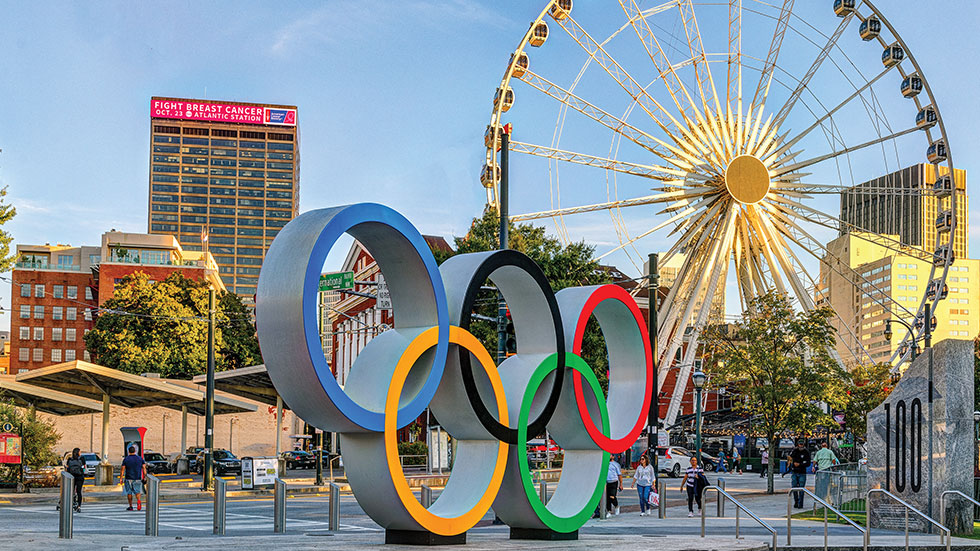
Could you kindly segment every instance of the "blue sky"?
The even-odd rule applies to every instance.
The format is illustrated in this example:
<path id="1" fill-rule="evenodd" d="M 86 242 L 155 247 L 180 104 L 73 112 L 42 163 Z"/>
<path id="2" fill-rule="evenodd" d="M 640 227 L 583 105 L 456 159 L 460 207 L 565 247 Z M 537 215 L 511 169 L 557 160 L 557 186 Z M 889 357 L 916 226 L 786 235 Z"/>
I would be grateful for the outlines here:
<path id="1" fill-rule="evenodd" d="M 148 101 L 152 95 L 297 104 L 301 131 L 301 210 L 365 201 L 383 202 L 402 212 L 426 234 L 463 234 L 486 200 L 477 179 L 484 157 L 482 134 L 490 116 L 491 100 L 509 56 L 543 3 L 530 1 L 424 0 L 381 1 L 330 0 L 317 3 L 201 2 L 0 2 L 0 179 L 20 214 L 8 225 L 17 242 L 95 244 L 106 230 L 147 231 Z M 927 3 L 896 0 L 879 5 L 922 65 L 944 115 L 957 167 L 974 171 L 979 147 L 976 139 L 978 71 L 976 31 L 980 9 L 966 0 Z M 534 65 L 567 86 L 584 59 L 552 23 L 553 40 L 532 52 Z M 556 105 L 537 108 L 525 86 L 511 115 L 520 136 L 549 143 L 555 127 Z M 515 213 L 548 209 L 549 176 L 514 162 Z M 600 35 L 625 20 L 617 2 L 578 1 L 574 15 Z M 616 242 L 608 217 L 593 216 L 569 222 L 570 237 L 597 243 L 601 252 Z M 829 0 L 806 0 L 807 19 L 829 28 L 836 26 Z M 876 45 L 856 60 L 862 74 L 875 76 L 881 69 Z M 591 147 L 588 127 L 569 123 L 568 131 L 579 130 L 578 146 Z M 591 201 L 573 188 L 562 192 L 562 204 Z M 839 99 L 846 86 L 830 80 L 820 92 Z M 765 52 L 770 36 L 763 33 L 744 38 Z M 636 276 L 627 258 L 614 255 L 609 259 Z M 719 28 L 709 13 L 702 17 L 703 32 Z M 608 134 L 590 152 L 608 155 Z M 0 286 L 0 306 L 9 307 L 9 286 Z M 853 176 L 880 170 L 870 162 Z M 614 99 L 609 104 L 621 111 L 628 103 Z M 665 248 L 656 241 L 642 248 L 652 251 Z M 972 219 L 971 234 L 980 231 L 980 219 Z M 631 52 L 622 55 L 635 63 L 638 46 Z M 813 54 L 800 45 L 800 60 Z M 582 91 L 601 91 L 584 81 Z M 925 150 L 919 142 L 908 151 Z M 912 157 L 903 153 L 897 164 Z"/>

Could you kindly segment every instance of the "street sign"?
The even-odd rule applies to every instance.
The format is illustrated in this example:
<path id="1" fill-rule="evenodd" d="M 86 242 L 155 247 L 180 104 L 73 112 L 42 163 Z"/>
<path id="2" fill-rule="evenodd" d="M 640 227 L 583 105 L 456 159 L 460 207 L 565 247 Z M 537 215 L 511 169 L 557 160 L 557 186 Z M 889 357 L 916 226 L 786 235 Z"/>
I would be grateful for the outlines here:
<path id="1" fill-rule="evenodd" d="M 319 292 L 346 289 L 352 289 L 354 285 L 354 275 L 352 271 L 338 272 L 321 274 L 319 282 Z"/>
<path id="2" fill-rule="evenodd" d="M 379 273 L 377 281 L 377 295 L 376 308 L 380 310 L 392 310 L 391 296 L 386 283 L 382 275 Z"/>
<path id="3" fill-rule="evenodd" d="M 21 436 L 14 434 L 0 434 L 0 464 L 21 464 L 22 446 Z"/>
<path id="4" fill-rule="evenodd" d="M 11 432 L 13 428 L 13 425 L 9 422 L 5 422 L 2 426 L 3 433 L 4 432 Z"/>

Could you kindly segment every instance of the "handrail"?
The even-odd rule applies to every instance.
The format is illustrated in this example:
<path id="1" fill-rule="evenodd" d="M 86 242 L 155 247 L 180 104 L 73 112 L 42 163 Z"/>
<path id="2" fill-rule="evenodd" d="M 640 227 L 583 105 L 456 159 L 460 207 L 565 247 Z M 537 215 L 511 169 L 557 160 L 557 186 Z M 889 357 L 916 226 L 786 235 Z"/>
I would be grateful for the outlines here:
<path id="1" fill-rule="evenodd" d="M 824 507 L 824 526 L 825 530 L 824 537 L 824 551 L 828 549 L 829 530 L 828 515 L 828 510 L 832 511 L 837 515 L 845 520 L 849 524 L 861 532 L 864 543 L 864 551 L 868 550 L 867 530 L 854 522 L 841 512 L 806 488 L 798 487 L 793 487 L 787 494 L 788 498 L 787 507 L 787 545 L 791 545 L 791 525 L 792 513 L 791 508 L 792 504 L 793 492 L 800 491 L 809 496 L 816 502 L 821 503 Z"/>
<path id="2" fill-rule="evenodd" d="M 710 491 L 716 491 L 719 495 L 718 499 L 721 500 L 723 496 L 733 502 L 736 507 L 736 515 L 735 538 L 739 539 L 739 510 L 744 511 L 752 518 L 772 534 L 772 544 L 771 551 L 777 551 L 777 531 L 771 526 L 756 515 L 750 510 L 724 490 L 717 486 L 706 486 L 702 491 L 701 520 L 701 537 L 705 538 L 706 522 L 706 494 Z"/>
<path id="3" fill-rule="evenodd" d="M 940 522 L 944 527 L 946 524 L 946 518 L 945 499 L 949 494 L 957 495 L 969 501 L 980 508 L 980 502 L 957 490 L 948 490 L 941 493 L 940 504 Z"/>
<path id="4" fill-rule="evenodd" d="M 871 502 L 870 498 L 873 493 L 881 493 L 887 495 L 900 504 L 905 507 L 905 545 L 906 551 L 909 550 L 908 512 L 912 511 L 927 521 L 941 530 L 940 537 L 940 543 L 943 542 L 943 532 L 945 532 L 945 541 L 947 551 L 951 550 L 951 531 L 943 525 L 889 491 L 880 488 L 876 488 L 868 491 L 866 498 L 866 516 L 868 525 L 868 529 L 865 536 L 866 544 L 870 541 L 871 506 Z"/>
<path id="5" fill-rule="evenodd" d="M 329 460 L 328 463 L 329 471 L 329 475 L 331 483 L 334 481 L 333 466 L 334 462 L 342 458 L 339 454 Z"/>

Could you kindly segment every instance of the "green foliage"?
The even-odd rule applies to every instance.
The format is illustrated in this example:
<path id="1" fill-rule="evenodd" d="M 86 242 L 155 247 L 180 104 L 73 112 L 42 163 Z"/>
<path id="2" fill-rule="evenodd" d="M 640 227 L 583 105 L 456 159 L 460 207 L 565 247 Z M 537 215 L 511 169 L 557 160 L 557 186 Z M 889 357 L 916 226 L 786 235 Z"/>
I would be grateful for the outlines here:
<path id="1" fill-rule="evenodd" d="M 22 435 L 22 458 L 25 465 L 35 467 L 39 467 L 59 464 L 59 455 L 54 451 L 54 447 L 60 438 L 60 434 L 55 429 L 53 424 L 37 416 L 36 412 L 33 408 L 27 409 L 15 407 L 11 400 L 5 400 L 0 394 L 0 424 L 10 422 L 14 428 L 12 432 Z M 3 474 L 2 478 L 9 480 L 8 472 Z"/>
<path id="2" fill-rule="evenodd" d="M 99 315 L 94 327 L 85 338 L 86 345 L 96 363 L 132 373 L 156 372 L 167 378 L 189 378 L 206 371 L 207 345 L 208 288 L 206 282 L 189 279 L 175 272 L 162 281 L 151 283 L 145 273 L 137 272 L 127 276 L 117 285 L 113 297 L 102 306 L 107 311 Z M 262 363 L 255 332 L 247 310 L 236 295 L 220 291 L 216 301 L 215 360 L 217 371 Z"/>
<path id="3" fill-rule="evenodd" d="M 767 436 L 770 446 L 770 462 L 776 459 L 776 435 L 786 431 L 802 434 L 812 432 L 818 425 L 829 426 L 835 421 L 820 406 L 820 401 L 840 409 L 846 402 L 846 373 L 830 353 L 834 344 L 834 334 L 828 320 L 833 314 L 829 308 L 820 308 L 805 312 L 795 312 L 788 299 L 782 294 L 770 293 L 753 299 L 735 326 L 734 335 L 717 329 L 706 332 L 707 344 L 714 360 L 707 365 L 712 385 L 734 387 L 737 397 L 734 407 L 748 416 L 753 427 Z M 773 491 L 773 469 L 769 469 L 769 494 Z"/>
<path id="4" fill-rule="evenodd" d="M 416 457 L 405 457 L 403 461 L 403 465 L 425 465 L 428 454 L 428 450 L 425 441 L 416 441 L 414 442 L 398 442 L 398 454 L 401 456 L 418 456 Z"/>
<path id="5" fill-rule="evenodd" d="M 539 265 L 555 291 L 572 286 L 604 284 L 610 281 L 608 274 L 600 269 L 593 257 L 594 248 L 581 242 L 564 245 L 557 239 L 546 235 L 544 228 L 531 225 L 509 223 L 509 247 L 525 254 Z M 496 250 L 499 242 L 499 217 L 495 208 L 487 207 L 480 218 L 474 218 L 471 227 L 465 236 L 455 238 L 455 252 L 433 251 L 439 264 L 456 254 L 460 254 Z M 605 343 L 597 323 L 593 317 L 588 326 L 583 341 L 583 357 L 592 367 L 605 391 L 607 387 L 608 358 L 606 354 Z M 496 322 L 472 319 L 470 330 L 494 356 L 497 349 L 497 329 Z M 495 319 L 497 315 L 497 296 L 495 291 L 484 290 L 479 293 L 475 313 Z"/>
<path id="6" fill-rule="evenodd" d="M 864 439 L 866 435 L 867 417 L 868 413 L 883 402 L 890 392 L 892 382 L 891 369 L 888 364 L 862 364 L 853 369 L 850 374 L 851 384 L 847 390 L 848 398 L 844 410 L 846 428 L 854 434 L 857 439 Z"/>
<path id="7" fill-rule="evenodd" d="M 11 251 L 11 245 L 13 241 L 13 236 L 7 230 L 0 230 L 0 272 L 6 272 L 12 269 L 16 261 L 17 255 Z M 12 205 L 4 202 L 4 198 L 7 194 L 7 187 L 3 187 L 0 191 L 0 227 L 13 219 L 16 214 L 16 208 Z"/>

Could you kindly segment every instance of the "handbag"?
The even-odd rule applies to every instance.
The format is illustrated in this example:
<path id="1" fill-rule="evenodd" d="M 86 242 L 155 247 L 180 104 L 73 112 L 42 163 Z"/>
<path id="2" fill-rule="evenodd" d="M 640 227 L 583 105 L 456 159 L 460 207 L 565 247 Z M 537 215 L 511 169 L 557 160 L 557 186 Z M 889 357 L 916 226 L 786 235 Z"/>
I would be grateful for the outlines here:
<path id="1" fill-rule="evenodd" d="M 652 507 L 659 507 L 660 501 L 660 496 L 656 490 L 651 489 L 648 499 L 648 504 Z"/>

